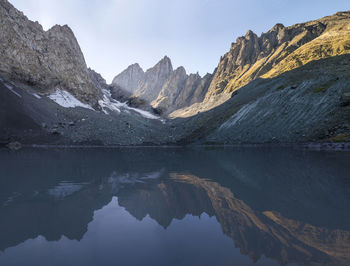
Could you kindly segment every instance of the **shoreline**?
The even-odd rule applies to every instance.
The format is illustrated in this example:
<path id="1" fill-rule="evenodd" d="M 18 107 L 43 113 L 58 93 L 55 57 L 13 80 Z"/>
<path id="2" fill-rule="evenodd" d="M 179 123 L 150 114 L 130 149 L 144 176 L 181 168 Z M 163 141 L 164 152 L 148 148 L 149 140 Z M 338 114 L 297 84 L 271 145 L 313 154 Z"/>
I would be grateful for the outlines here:
<path id="1" fill-rule="evenodd" d="M 177 145 L 63 145 L 41 144 L 21 144 L 13 149 L 9 144 L 0 146 L 0 149 L 17 150 L 24 148 L 47 149 L 140 149 L 149 148 L 170 149 L 193 148 L 259 148 L 292 148 L 309 150 L 322 151 L 350 151 L 350 142 L 341 142 L 337 143 L 327 142 L 322 143 L 320 142 L 308 142 L 306 143 L 264 143 L 224 144 L 199 144 Z"/>

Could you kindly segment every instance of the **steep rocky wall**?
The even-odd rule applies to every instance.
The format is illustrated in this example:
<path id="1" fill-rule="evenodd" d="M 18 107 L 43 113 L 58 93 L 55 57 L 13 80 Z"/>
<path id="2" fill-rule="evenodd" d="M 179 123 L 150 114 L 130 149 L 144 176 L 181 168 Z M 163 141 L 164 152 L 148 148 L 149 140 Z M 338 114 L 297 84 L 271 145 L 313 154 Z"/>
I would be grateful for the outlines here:
<path id="1" fill-rule="evenodd" d="M 299 69 L 293 70 L 275 78 L 257 81 L 242 88 L 224 105 L 236 111 L 220 126 L 206 138 L 207 142 L 226 144 L 241 143 L 271 143 L 276 142 L 289 143 L 329 141 L 345 142 L 350 140 L 350 100 L 347 96 L 350 91 L 350 55 L 344 55 L 313 62 Z"/>
<path id="2" fill-rule="evenodd" d="M 163 86 L 161 91 L 158 96 L 157 99 L 152 102 L 152 106 L 159 108 L 163 110 L 168 114 L 178 109 L 189 106 L 193 104 L 202 102 L 207 91 L 212 77 L 212 75 L 208 74 L 202 78 L 199 74 L 193 74 L 187 75 L 183 67 L 177 69 Z"/>
<path id="3" fill-rule="evenodd" d="M 61 26 L 57 25 L 45 32 L 39 23 L 30 21 L 21 12 L 16 9 L 6 0 L 0 0 L 0 22 L 1 26 L 0 37 L 0 74 L 9 79 L 22 82 L 34 87 L 42 93 L 46 93 L 58 88 L 66 90 L 70 92 L 83 102 L 96 106 L 101 93 L 91 80 L 89 74 L 84 58 L 77 41 L 71 29 L 67 26 Z"/>
<path id="4" fill-rule="evenodd" d="M 168 114 L 180 108 L 186 107 L 196 103 L 202 102 L 206 94 L 212 78 L 212 74 L 207 74 L 202 78 L 198 73 L 188 75 L 183 67 L 180 67 L 174 70 L 170 59 L 166 56 L 153 67 L 144 72 L 138 64 L 131 65 L 125 70 L 114 78 L 111 86 L 112 96 L 113 92 L 117 97 L 124 94 L 124 98 L 128 98 L 132 94 L 133 101 L 143 101 L 162 111 L 164 114 Z"/>
<path id="5" fill-rule="evenodd" d="M 350 53 L 350 33 L 349 35 L 350 12 L 340 12 L 334 15 L 310 22 L 298 24 L 289 27 L 285 27 L 281 24 L 277 24 L 269 31 L 263 34 L 259 37 L 250 30 L 244 37 L 239 37 L 235 43 L 232 43 L 230 51 L 223 56 L 220 61 L 212 82 L 205 99 L 207 100 L 214 95 L 224 92 L 229 93 L 245 85 L 252 80 L 258 77 L 269 77 L 276 76 L 285 72 L 299 67 L 309 62 L 320 59 L 343 54 Z"/>
<path id="6" fill-rule="evenodd" d="M 141 67 L 137 63 L 132 65 L 131 65 L 126 69 L 115 77 L 113 80 L 111 85 L 114 87 L 117 87 L 130 93 L 134 93 L 136 91 L 140 81 L 144 78 L 145 74 Z"/>
<path id="7" fill-rule="evenodd" d="M 196 104 L 177 110 L 170 115 L 172 117 L 186 117 L 195 115 L 199 112 L 203 112 L 216 107 L 229 99 L 233 93 L 257 78 L 272 78 L 302 66 L 310 62 L 331 57 L 350 53 L 350 12 L 338 12 L 337 14 L 325 17 L 317 20 L 286 27 L 281 24 L 277 24 L 270 30 L 259 37 L 251 31 L 248 31 L 246 35 L 237 39 L 235 43 L 232 43 L 230 50 L 221 58 L 210 85 L 204 100 L 202 104 Z"/>

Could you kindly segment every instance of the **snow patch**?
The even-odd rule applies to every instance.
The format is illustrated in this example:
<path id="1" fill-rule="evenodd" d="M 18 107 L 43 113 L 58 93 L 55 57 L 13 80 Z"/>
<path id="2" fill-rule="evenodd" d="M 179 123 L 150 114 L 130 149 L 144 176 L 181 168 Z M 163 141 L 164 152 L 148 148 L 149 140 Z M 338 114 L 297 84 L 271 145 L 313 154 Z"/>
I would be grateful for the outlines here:
<path id="1" fill-rule="evenodd" d="M 109 114 L 108 110 L 120 112 L 121 112 L 122 109 L 124 112 L 131 113 L 128 111 L 133 111 L 148 119 L 159 119 L 161 118 L 157 116 L 152 114 L 151 113 L 137 108 L 133 108 L 129 106 L 125 103 L 120 102 L 112 98 L 110 92 L 106 90 L 103 90 L 103 95 L 104 93 L 103 99 L 99 101 L 99 104 L 105 114 Z"/>
<path id="2" fill-rule="evenodd" d="M 124 103 L 118 101 L 112 98 L 110 92 L 107 90 L 103 90 L 103 98 L 98 102 L 101 107 L 103 112 L 108 115 L 111 111 L 122 112 L 130 113 L 132 111 L 137 113 L 143 117 L 150 119 L 158 119 L 164 123 L 164 120 L 157 116 L 149 112 L 136 108 L 131 107 Z M 67 108 L 81 107 L 93 110 L 95 110 L 89 105 L 81 102 L 68 92 L 56 88 L 56 91 L 47 96 L 61 106 Z M 37 98 L 41 96 L 36 94 L 32 94 Z"/>
<path id="3" fill-rule="evenodd" d="M 33 96 L 38 99 L 41 99 L 41 95 L 40 97 L 37 93 L 32 93 Z"/>
<path id="4" fill-rule="evenodd" d="M 5 86 L 13 93 L 20 98 L 22 98 L 22 96 L 14 90 L 14 89 L 11 85 L 4 83 Z"/>
<path id="5" fill-rule="evenodd" d="M 72 95 L 69 92 L 58 89 L 56 89 L 56 91 L 50 94 L 48 97 L 49 98 L 61 106 L 67 108 L 82 107 L 87 109 L 94 110 L 90 105 L 82 103 Z"/>
<path id="6" fill-rule="evenodd" d="M 102 109 L 105 114 L 109 114 L 108 110 L 114 111 L 121 112 L 120 108 L 122 105 L 121 103 L 113 99 L 104 93 L 103 99 L 99 101 L 99 105 L 100 105 Z"/>
<path id="7" fill-rule="evenodd" d="M 145 111 L 140 109 L 134 108 L 128 106 L 126 107 L 130 110 L 132 110 L 138 113 L 144 117 L 150 119 L 159 119 L 159 117 L 150 113 L 150 112 Z"/>

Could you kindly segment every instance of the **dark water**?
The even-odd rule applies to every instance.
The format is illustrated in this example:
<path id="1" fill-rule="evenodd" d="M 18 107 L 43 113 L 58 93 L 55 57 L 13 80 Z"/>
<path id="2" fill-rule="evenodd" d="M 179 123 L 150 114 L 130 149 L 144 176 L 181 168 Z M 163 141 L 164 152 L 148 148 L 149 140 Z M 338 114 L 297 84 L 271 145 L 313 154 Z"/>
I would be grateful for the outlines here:
<path id="1" fill-rule="evenodd" d="M 70 265 L 78 266 L 101 265 L 317 265 L 350 265 L 350 153 L 340 152 L 317 152 L 275 148 L 215 149 L 148 149 L 93 150 L 22 150 L 18 152 L 0 151 L 0 266 L 23 265 L 43 266 Z"/>

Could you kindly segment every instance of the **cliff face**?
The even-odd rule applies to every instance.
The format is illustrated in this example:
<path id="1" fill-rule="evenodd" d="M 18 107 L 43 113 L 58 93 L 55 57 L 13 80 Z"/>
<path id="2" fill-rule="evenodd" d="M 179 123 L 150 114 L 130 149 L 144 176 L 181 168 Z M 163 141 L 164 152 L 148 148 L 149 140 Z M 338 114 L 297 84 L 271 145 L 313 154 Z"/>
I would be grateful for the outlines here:
<path id="1" fill-rule="evenodd" d="M 119 87 L 119 88 L 128 92 L 133 93 L 135 92 L 138 86 L 140 81 L 143 80 L 145 74 L 141 67 L 137 63 L 132 65 L 131 65 L 125 70 L 114 78 L 112 82 L 112 87 Z"/>
<path id="2" fill-rule="evenodd" d="M 281 24 L 277 24 L 269 31 L 263 34 L 259 37 L 251 31 L 248 31 L 246 35 L 237 39 L 235 43 L 232 43 L 230 50 L 221 58 L 203 103 L 194 105 L 181 110 L 177 110 L 172 116 L 192 116 L 196 114 L 200 111 L 205 111 L 221 104 L 229 99 L 234 92 L 246 85 L 250 82 L 259 78 L 274 78 L 284 73 L 301 67 L 310 62 L 350 53 L 350 12 L 338 12 L 337 14 L 317 20 L 286 27 Z"/>
<path id="3" fill-rule="evenodd" d="M 159 107 L 166 110 L 169 110 L 169 108 L 173 108 L 176 100 L 180 93 L 180 92 L 184 90 L 187 78 L 188 77 L 184 68 L 180 67 L 174 71 L 169 78 L 164 84 L 160 92 L 156 98 L 151 104 L 155 107 Z"/>
<path id="4" fill-rule="evenodd" d="M 233 43 L 229 52 L 222 57 L 220 61 L 212 83 L 211 84 L 206 99 L 210 98 L 213 95 L 221 93 L 229 93 L 246 84 L 250 81 L 268 72 L 288 55 L 303 45 L 319 36 L 325 29 L 325 25 L 319 22 L 316 22 L 309 25 L 302 24 L 286 28 L 281 24 L 277 24 L 268 32 L 263 34 L 259 37 L 251 31 L 248 31 L 246 35 L 237 39 L 236 43 Z"/>
<path id="5" fill-rule="evenodd" d="M 140 82 L 134 94 L 134 95 L 143 99 L 150 102 L 156 98 L 162 88 L 163 85 L 173 72 L 173 68 L 170 59 L 166 56 L 154 66 L 146 71 L 144 77 Z"/>
<path id="6" fill-rule="evenodd" d="M 196 103 L 202 102 L 207 91 L 211 80 L 212 75 L 208 74 L 202 78 L 199 74 L 193 74 L 187 75 L 183 68 L 180 68 L 174 72 L 167 82 L 163 85 L 162 89 L 157 98 L 157 99 L 152 102 L 152 106 L 166 111 L 168 114 L 176 110 L 190 105 Z"/>
<path id="7" fill-rule="evenodd" d="M 267 78 L 276 76 L 285 72 L 299 67 L 309 62 L 320 59 L 343 54 L 350 53 L 350 12 L 340 12 L 335 15 L 323 18 L 318 20 L 286 27 L 281 24 L 277 24 L 269 31 L 263 34 L 259 37 L 250 31 L 243 37 L 238 38 L 236 42 L 232 44 L 230 51 L 222 57 L 219 64 L 212 83 L 210 86 L 206 99 L 210 98 L 213 95 L 223 92 L 229 93 L 245 85 L 250 81 L 259 77 Z"/>
<path id="8" fill-rule="evenodd" d="M 97 106 L 97 101 L 101 97 L 101 93 L 92 81 L 89 74 L 84 58 L 77 41 L 71 29 L 67 26 L 60 26 L 56 25 L 47 31 L 44 31 L 39 23 L 30 21 L 21 12 L 15 9 L 8 1 L 4 0 L 0 2 L 0 21 L 1 25 L 0 40 L 0 74 L 13 81 L 17 81 L 25 83 L 36 88 L 39 92 L 46 93 L 58 88 L 68 91 L 80 100 L 93 106 Z"/>
<path id="9" fill-rule="evenodd" d="M 144 73 L 138 64 L 134 64 L 130 66 L 125 70 L 114 78 L 111 87 L 112 94 L 118 95 L 123 94 L 128 96 L 132 95 L 132 101 L 139 100 L 136 101 L 144 101 L 150 104 L 155 108 L 162 110 L 163 113 L 168 114 L 175 110 L 188 106 L 194 103 L 202 102 L 207 91 L 213 75 L 208 74 L 202 78 L 199 74 L 193 74 L 187 75 L 185 70 L 182 66 L 174 70 L 170 59 L 166 56 L 161 60 L 155 66 L 151 68 Z"/>
<path id="10" fill-rule="evenodd" d="M 92 69 L 90 68 L 88 68 L 88 71 L 89 77 L 97 89 L 100 91 L 104 90 L 108 90 L 109 88 L 109 87 L 106 82 L 106 80 L 98 73 Z"/>

